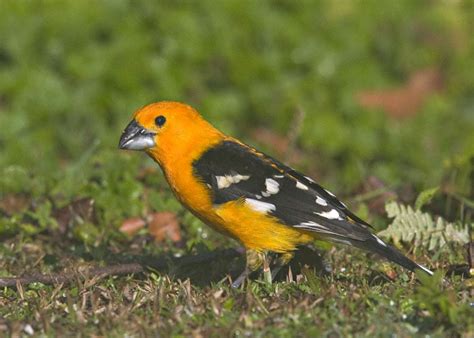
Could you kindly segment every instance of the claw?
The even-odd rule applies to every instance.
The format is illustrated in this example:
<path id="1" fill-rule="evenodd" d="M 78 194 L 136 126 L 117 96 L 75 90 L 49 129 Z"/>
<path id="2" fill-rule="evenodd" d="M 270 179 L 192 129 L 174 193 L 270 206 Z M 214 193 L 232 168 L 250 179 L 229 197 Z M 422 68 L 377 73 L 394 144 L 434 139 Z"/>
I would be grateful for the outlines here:
<path id="1" fill-rule="evenodd" d="M 236 288 L 235 289 L 240 287 L 245 279 L 249 276 L 250 272 L 250 270 L 246 267 L 244 271 L 239 275 L 235 281 L 231 284 L 232 288 Z"/>
<path id="2" fill-rule="evenodd" d="M 259 252 L 253 250 L 247 249 L 246 252 L 246 266 L 243 272 L 237 278 L 232 284 L 232 288 L 237 288 L 241 286 L 244 280 L 253 272 L 257 270 L 261 267 L 265 260 L 265 253 Z"/>

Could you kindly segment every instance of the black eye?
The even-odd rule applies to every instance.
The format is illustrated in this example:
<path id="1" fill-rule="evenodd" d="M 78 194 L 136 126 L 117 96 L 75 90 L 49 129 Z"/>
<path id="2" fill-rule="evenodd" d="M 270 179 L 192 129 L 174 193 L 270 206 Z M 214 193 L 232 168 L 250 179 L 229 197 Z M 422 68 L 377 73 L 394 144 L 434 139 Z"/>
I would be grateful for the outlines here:
<path id="1" fill-rule="evenodd" d="M 166 120 L 167 119 L 163 116 L 161 115 L 155 118 L 155 124 L 159 127 L 163 126 L 165 124 Z"/>

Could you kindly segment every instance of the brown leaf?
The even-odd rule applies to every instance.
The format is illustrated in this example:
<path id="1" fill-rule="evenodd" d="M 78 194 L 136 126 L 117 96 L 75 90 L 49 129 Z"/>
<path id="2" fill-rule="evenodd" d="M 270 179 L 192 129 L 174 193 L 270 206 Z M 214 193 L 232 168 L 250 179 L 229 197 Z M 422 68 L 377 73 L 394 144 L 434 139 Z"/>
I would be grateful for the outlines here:
<path id="1" fill-rule="evenodd" d="M 443 79 L 439 70 L 435 68 L 423 69 L 412 74 L 407 82 L 402 87 L 385 90 L 370 90 L 362 91 L 356 94 L 356 99 L 362 107 L 370 109 L 382 109 L 390 116 L 398 119 L 415 115 L 425 102 L 429 96 L 443 89 Z"/>
<path id="2" fill-rule="evenodd" d="M 67 205 L 61 208 L 55 210 L 52 214 L 53 218 L 55 218 L 59 226 L 59 232 L 63 234 L 67 232 L 68 228 L 72 227 L 75 222 L 88 222 L 95 223 L 96 219 L 95 214 L 95 201 L 91 198 L 83 198 L 74 201 Z"/>
<path id="3" fill-rule="evenodd" d="M 181 235 L 179 223 L 178 219 L 175 213 L 171 212 L 158 212 L 150 214 L 147 218 L 148 224 L 150 234 L 154 237 L 155 241 L 160 242 L 169 239 L 174 242 L 178 242 L 181 241 Z"/>
<path id="4" fill-rule="evenodd" d="M 398 275 L 396 270 L 392 268 L 388 268 L 390 269 L 385 269 L 385 274 L 392 280 L 396 280 Z"/>
<path id="5" fill-rule="evenodd" d="M 0 200 L 0 211 L 4 212 L 8 217 L 14 214 L 25 210 L 29 207 L 30 203 L 30 198 L 23 194 L 8 194 Z"/>
<path id="6" fill-rule="evenodd" d="M 146 223 L 144 219 L 137 217 L 132 217 L 134 218 L 129 218 L 123 221 L 121 227 L 120 225 L 119 231 L 129 236 L 133 236 L 135 234 L 141 229 L 145 227 Z"/>

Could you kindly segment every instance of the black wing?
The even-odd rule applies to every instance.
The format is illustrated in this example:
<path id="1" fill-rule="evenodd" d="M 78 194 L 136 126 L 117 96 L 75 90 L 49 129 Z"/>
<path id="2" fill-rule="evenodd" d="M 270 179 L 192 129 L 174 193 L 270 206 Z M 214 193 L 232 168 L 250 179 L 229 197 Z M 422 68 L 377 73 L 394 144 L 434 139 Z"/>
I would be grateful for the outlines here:
<path id="1" fill-rule="evenodd" d="M 193 164 L 194 173 L 201 180 L 206 183 L 212 192 L 213 203 L 217 205 L 242 198 L 251 206 L 275 217 L 288 226 L 319 233 L 336 241 L 348 241 L 352 239 L 362 241 L 373 238 L 371 233 L 367 229 L 369 225 L 349 211 L 336 197 L 309 178 L 268 156 L 238 142 L 226 140 L 206 152 Z"/>
<path id="2" fill-rule="evenodd" d="M 394 248 L 385 243 L 369 231 L 369 225 L 349 211 L 333 194 L 326 190 L 309 178 L 299 173 L 293 169 L 252 148 L 232 140 L 227 140 L 208 150 L 197 160 L 193 164 L 194 173 L 196 177 L 208 185 L 213 197 L 213 204 L 218 205 L 235 200 L 241 200 L 256 210 L 267 213 L 277 218 L 280 222 L 289 226 L 317 233 L 330 240 L 343 243 L 374 252 L 411 270 L 421 269 L 427 273 L 432 274 L 430 270 L 410 260 Z"/>

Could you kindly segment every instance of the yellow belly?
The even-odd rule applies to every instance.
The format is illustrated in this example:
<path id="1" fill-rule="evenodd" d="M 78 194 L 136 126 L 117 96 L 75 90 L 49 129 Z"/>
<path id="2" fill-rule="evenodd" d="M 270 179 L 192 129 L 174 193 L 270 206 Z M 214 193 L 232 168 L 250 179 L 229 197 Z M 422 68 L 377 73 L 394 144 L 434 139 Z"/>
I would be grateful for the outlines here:
<path id="1" fill-rule="evenodd" d="M 277 219 L 251 209 L 246 205 L 240 201 L 233 201 L 224 204 L 215 209 L 215 213 L 218 217 L 213 220 L 214 225 L 222 229 L 227 233 L 242 243 L 246 248 L 258 251 L 272 251 L 282 253 L 294 250 L 299 244 L 305 244 L 314 240 L 313 236 L 307 233 L 277 222 Z"/>

